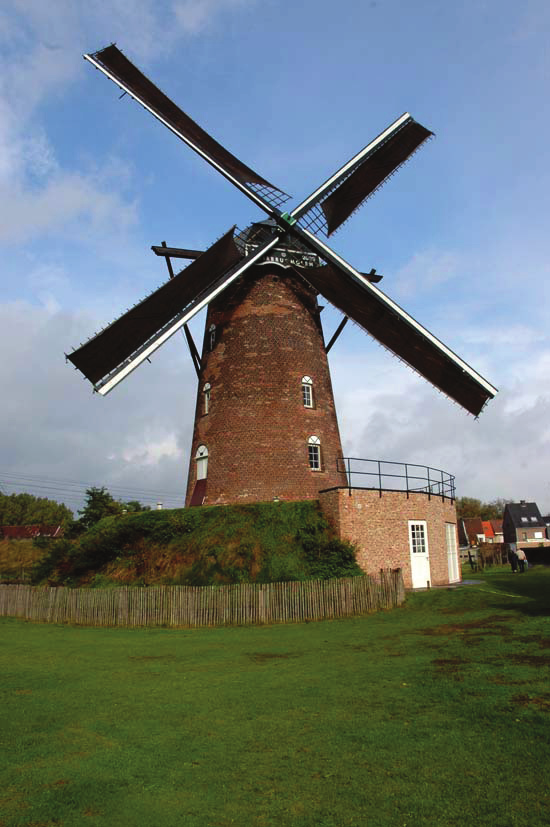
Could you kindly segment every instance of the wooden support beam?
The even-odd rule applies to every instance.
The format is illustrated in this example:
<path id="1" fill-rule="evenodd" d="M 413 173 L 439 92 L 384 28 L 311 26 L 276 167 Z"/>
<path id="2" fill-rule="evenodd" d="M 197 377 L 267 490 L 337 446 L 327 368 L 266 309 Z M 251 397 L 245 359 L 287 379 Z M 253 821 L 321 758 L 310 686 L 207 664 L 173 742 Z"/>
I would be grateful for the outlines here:
<path id="1" fill-rule="evenodd" d="M 326 353 L 328 353 L 339 336 L 344 328 L 348 321 L 348 317 L 345 315 L 328 344 L 325 348 Z"/>
<path id="2" fill-rule="evenodd" d="M 154 253 L 158 256 L 185 259 L 195 259 L 202 255 L 204 251 L 198 250 L 180 248 L 168 247 L 166 246 L 166 242 L 163 242 L 161 246 L 156 246 L 154 244 L 151 248 Z"/>
<path id="3" fill-rule="evenodd" d="M 200 378 L 200 357 L 191 333 L 187 324 L 183 324 L 183 328 L 187 341 L 192 359 L 198 378 Z"/>
<path id="4" fill-rule="evenodd" d="M 170 277 L 172 280 L 174 277 L 174 273 L 173 268 L 171 262 L 170 256 L 167 254 L 165 258 L 165 259 Z M 162 243 L 162 247 L 166 249 L 169 249 L 166 247 L 166 243 L 164 240 Z"/>
<path id="5" fill-rule="evenodd" d="M 200 358 L 190 330 L 187 324 L 183 324 L 183 330 L 185 335 L 197 376 L 200 378 Z M 158 253 L 158 255 L 164 255 L 171 280 L 174 278 L 174 273 L 171 262 L 169 251 L 175 248 L 168 248 L 163 240 L 161 248 L 152 247 L 153 250 L 158 249 L 165 251 L 162 253 Z"/>

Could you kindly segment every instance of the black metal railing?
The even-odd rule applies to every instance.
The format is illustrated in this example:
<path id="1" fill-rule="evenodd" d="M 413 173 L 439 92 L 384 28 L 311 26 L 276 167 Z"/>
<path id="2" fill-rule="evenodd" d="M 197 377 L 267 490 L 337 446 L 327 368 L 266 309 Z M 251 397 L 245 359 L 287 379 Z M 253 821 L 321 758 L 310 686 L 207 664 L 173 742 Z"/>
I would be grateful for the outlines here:
<path id="1" fill-rule="evenodd" d="M 346 474 L 350 493 L 352 488 L 365 488 L 378 490 L 381 497 L 384 490 L 402 491 L 408 493 L 422 493 L 427 494 L 429 498 L 436 496 L 453 500 L 456 498 L 455 479 L 454 475 L 439 469 L 417 464 L 350 457 L 342 457 L 337 460 L 338 471 Z"/>

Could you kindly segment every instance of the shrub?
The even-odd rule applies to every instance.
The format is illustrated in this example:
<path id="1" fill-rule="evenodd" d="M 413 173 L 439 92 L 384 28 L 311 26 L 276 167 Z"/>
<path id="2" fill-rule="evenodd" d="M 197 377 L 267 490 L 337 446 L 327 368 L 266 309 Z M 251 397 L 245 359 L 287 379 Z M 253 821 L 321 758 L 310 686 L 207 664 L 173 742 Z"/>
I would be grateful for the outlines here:
<path id="1" fill-rule="evenodd" d="M 301 544 L 306 565 L 310 577 L 321 579 L 328 579 L 338 577 L 358 576 L 363 573 L 356 561 L 356 550 L 351 543 L 334 537 L 330 538 L 318 527 L 301 529 L 297 536 L 297 540 Z"/>
<path id="2" fill-rule="evenodd" d="M 75 554 L 75 545 L 69 540 L 63 538 L 56 540 L 47 540 L 46 544 L 42 543 L 39 546 L 46 549 L 44 556 L 38 561 L 34 565 L 31 572 L 31 582 L 35 584 L 41 583 L 47 580 L 55 582 L 63 582 L 66 576 L 70 573 L 72 556 Z"/>
<path id="3" fill-rule="evenodd" d="M 272 554 L 266 559 L 258 578 L 258 582 L 266 583 L 273 582 L 280 582 L 301 581 L 305 580 L 307 576 L 304 565 L 304 561 L 300 553 L 297 551 L 285 554 Z"/>

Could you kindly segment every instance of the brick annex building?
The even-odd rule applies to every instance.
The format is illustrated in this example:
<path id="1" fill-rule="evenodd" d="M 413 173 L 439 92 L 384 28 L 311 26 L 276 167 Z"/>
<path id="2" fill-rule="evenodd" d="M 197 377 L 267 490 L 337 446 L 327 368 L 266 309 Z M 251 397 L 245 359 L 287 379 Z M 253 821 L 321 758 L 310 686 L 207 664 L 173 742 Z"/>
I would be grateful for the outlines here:
<path id="1" fill-rule="evenodd" d="M 272 264 L 259 266 L 209 306 L 201 360 L 186 504 L 190 506 L 248 503 L 260 501 L 317 499 L 339 536 L 352 541 L 359 548 L 358 563 L 371 575 L 384 567 L 401 567 L 406 586 L 422 587 L 459 581 L 460 575 L 457 552 L 454 488 L 448 475 L 419 483 L 415 466 L 409 466 L 409 490 L 392 490 L 394 467 L 373 481 L 371 472 L 348 474 L 362 486 L 352 487 L 344 462 L 316 291 L 307 282 Z"/>

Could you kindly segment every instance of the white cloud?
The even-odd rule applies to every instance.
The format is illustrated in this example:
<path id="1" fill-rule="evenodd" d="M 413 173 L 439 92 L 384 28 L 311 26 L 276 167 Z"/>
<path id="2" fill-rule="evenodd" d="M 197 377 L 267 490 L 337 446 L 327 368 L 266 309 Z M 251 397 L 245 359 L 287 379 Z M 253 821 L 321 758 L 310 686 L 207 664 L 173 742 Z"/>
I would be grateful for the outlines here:
<path id="1" fill-rule="evenodd" d="M 409 261 L 392 276 L 392 291 L 401 298 L 406 298 L 424 291 L 428 292 L 443 285 L 457 276 L 460 266 L 460 257 L 456 252 L 431 249 L 415 253 Z"/>
<path id="2" fill-rule="evenodd" d="M 62 166 L 38 116 L 37 107 L 44 104 L 77 76 L 77 52 L 54 45 L 57 37 L 62 43 L 66 36 L 70 43 L 79 26 L 73 3 L 58 3 L 51 9 L 41 2 L 18 0 L 14 7 L 21 17 L 12 20 L 16 37 L 24 46 L 6 59 L 0 82 L 0 239 L 21 242 L 62 229 L 67 230 L 76 219 L 96 230 L 99 226 L 124 228 L 135 219 L 135 208 L 113 184 L 120 184 L 120 178 L 113 178 L 110 162 L 102 168 L 90 165 L 88 170 L 67 168 Z M 36 40 L 31 36 L 39 32 L 41 39 Z"/>
<path id="3" fill-rule="evenodd" d="M 0 239 L 16 242 L 26 241 L 54 230 L 67 230 L 71 222 L 78 220 L 88 225 L 88 231 L 102 225 L 112 228 L 114 222 L 123 229 L 135 220 L 135 206 L 124 202 L 120 195 L 100 186 L 93 177 L 75 172 L 60 172 L 49 177 L 44 186 L 35 188 L 27 187 L 18 182 L 13 182 L 11 186 L 0 187 Z"/>
<path id="4" fill-rule="evenodd" d="M 543 510 L 550 510 L 550 479 L 548 475 L 550 404 L 550 350 L 541 353 L 526 365 L 520 355 L 509 363 L 506 384 L 476 420 L 387 354 L 366 347 L 363 357 L 340 354 L 334 364 L 333 379 L 345 455 L 400 462 L 418 463 L 447 471 L 456 476 L 459 495 L 468 495 L 490 500 L 498 497 L 535 500 Z"/>
<path id="5" fill-rule="evenodd" d="M 131 439 L 125 438 L 126 445 L 118 455 L 116 453 L 110 456 L 109 459 L 121 458 L 126 462 L 146 466 L 154 465 L 166 457 L 182 458 L 182 452 L 175 432 L 160 434 L 149 424 L 141 435 L 132 435 Z"/>
<path id="6" fill-rule="evenodd" d="M 147 491 L 168 491 L 183 504 L 196 390 L 194 371 L 181 341 L 165 346 L 149 365 L 143 366 L 106 398 L 92 394 L 90 386 L 62 357 L 70 342 L 79 339 L 81 329 L 90 329 L 90 320 L 79 315 L 63 312 L 52 304 L 39 306 L 20 301 L 0 305 L 0 333 L 2 351 L 10 356 L 0 361 L 0 386 L 6 389 L 0 409 L 0 446 L 3 473 L 44 474 L 51 478 L 81 480 L 88 484 L 137 488 Z"/>
<path id="7" fill-rule="evenodd" d="M 546 331 L 536 327 L 530 327 L 524 323 L 495 324 L 489 320 L 483 327 L 478 326 L 474 328 L 461 328 L 461 339 L 469 344 L 484 345 L 526 347 L 549 340 Z"/>
<path id="8" fill-rule="evenodd" d="M 56 0 L 52 5 L 39 0 L 12 0 L 13 14 L 0 16 L 0 38 L 9 43 L 33 42 L 34 46 L 25 63 L 17 71 L 17 89 L 28 88 L 33 105 L 38 95 L 45 95 L 46 87 L 56 85 L 74 73 L 80 54 L 102 48 L 115 41 L 132 56 L 145 61 L 166 56 L 182 37 L 193 36 L 202 33 L 228 14 L 248 7 L 257 0 L 137 0 L 89 0 L 84 4 L 74 3 L 74 0 Z M 44 75 L 37 88 L 28 82 L 37 76 L 35 70 L 39 67 Z"/>
<path id="9" fill-rule="evenodd" d="M 171 7 L 148 0 L 93 0 L 80 9 L 70 0 L 57 0 L 53 5 L 37 0 L 13 0 L 11 14 L 1 18 L 0 40 L 4 41 L 7 56 L 0 79 L 0 238 L 20 242 L 51 233 L 78 221 L 84 226 L 124 229 L 136 219 L 136 204 L 124 194 L 119 168 L 124 165 L 115 160 L 87 165 L 88 169 L 70 167 L 60 161 L 39 119 L 39 109 L 53 103 L 83 71 L 81 53 L 108 43 L 120 36 L 134 55 L 147 58 L 164 56 L 174 45 L 178 37 L 203 31 L 217 16 L 247 6 L 251 0 L 187 0 Z M 88 41 L 100 38 L 97 44 Z"/>
<path id="10" fill-rule="evenodd" d="M 174 3 L 174 11 L 176 19 L 184 32 L 193 35 L 203 31 L 212 23 L 214 19 L 228 12 L 236 11 L 251 5 L 255 0 L 182 0 Z"/>

